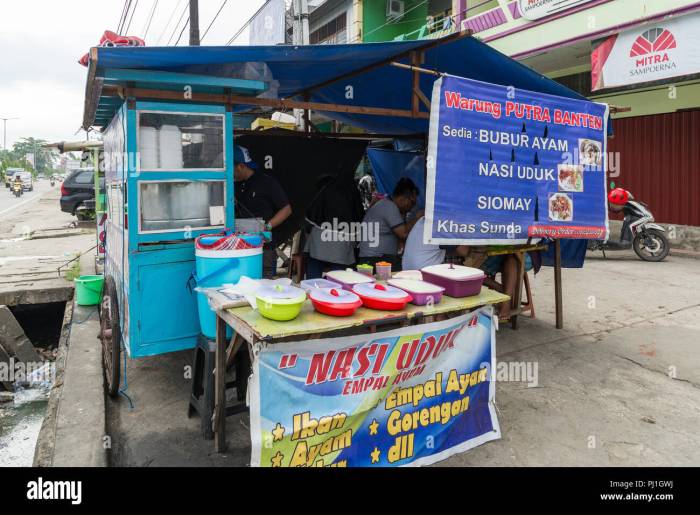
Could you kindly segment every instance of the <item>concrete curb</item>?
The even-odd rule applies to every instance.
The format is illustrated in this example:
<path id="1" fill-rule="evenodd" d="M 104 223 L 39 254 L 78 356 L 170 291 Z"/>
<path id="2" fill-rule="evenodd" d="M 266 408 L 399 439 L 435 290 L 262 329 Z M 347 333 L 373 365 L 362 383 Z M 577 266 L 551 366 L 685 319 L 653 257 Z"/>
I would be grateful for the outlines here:
<path id="1" fill-rule="evenodd" d="M 73 302 L 71 317 L 65 341 L 57 361 L 58 372 L 55 386 L 51 393 L 46 416 L 40 433 L 34 462 L 34 466 L 73 467 L 108 467 L 107 452 L 103 444 L 106 433 L 105 403 L 103 381 L 101 349 L 97 336 L 99 331 L 99 319 L 97 306 L 79 306 Z"/>
<path id="2" fill-rule="evenodd" d="M 673 256 L 688 258 L 695 259 L 700 259 L 700 252 L 691 250 L 676 248 L 671 248 L 670 255 Z"/>
<path id="3" fill-rule="evenodd" d="M 107 453 L 103 443 L 106 432 L 105 403 L 103 381 L 101 347 L 97 336 L 99 332 L 99 318 L 97 306 L 79 306 L 75 304 L 73 310 L 63 388 L 58 408 L 53 461 L 52 466 L 107 467 Z"/>

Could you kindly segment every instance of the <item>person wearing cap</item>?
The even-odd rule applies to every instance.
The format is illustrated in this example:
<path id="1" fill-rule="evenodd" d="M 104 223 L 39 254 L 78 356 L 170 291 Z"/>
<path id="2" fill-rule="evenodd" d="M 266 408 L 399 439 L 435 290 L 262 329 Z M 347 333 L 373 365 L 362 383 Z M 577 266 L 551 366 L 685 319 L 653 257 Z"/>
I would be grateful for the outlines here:
<path id="1" fill-rule="evenodd" d="M 274 229 L 290 217 L 292 213 L 291 205 L 285 192 L 277 180 L 264 172 L 258 171 L 258 167 L 251 157 L 247 148 L 236 145 L 234 149 L 234 175 L 235 217 L 240 218 L 262 218 L 264 222 L 264 230 L 273 232 L 273 242 L 268 242 L 263 249 L 263 277 L 270 278 L 275 276 L 277 258 L 274 246 Z"/>

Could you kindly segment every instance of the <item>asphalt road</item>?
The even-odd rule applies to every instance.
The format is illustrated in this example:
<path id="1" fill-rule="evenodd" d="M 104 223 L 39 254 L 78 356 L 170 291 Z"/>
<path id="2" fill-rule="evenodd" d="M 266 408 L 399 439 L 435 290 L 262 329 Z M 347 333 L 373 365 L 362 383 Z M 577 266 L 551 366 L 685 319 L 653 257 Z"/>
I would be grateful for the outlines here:
<path id="1" fill-rule="evenodd" d="M 33 291 L 31 298 L 36 299 L 41 298 L 41 292 L 64 288 L 71 285 L 60 276 L 57 270 L 65 263 L 75 257 L 77 253 L 88 251 L 94 243 L 94 230 L 90 227 L 76 227 L 77 220 L 74 216 L 60 211 L 60 182 L 51 187 L 49 180 L 37 180 L 34 191 L 24 193 L 21 197 L 17 198 L 1 185 L 0 190 L 0 303 L 10 302 L 6 299 L 16 298 L 17 292 Z"/>
<path id="2" fill-rule="evenodd" d="M 35 182 L 34 191 L 24 192 L 20 197 L 16 197 L 12 192 L 12 190 L 4 187 L 4 185 L 0 185 L 0 220 L 4 220 L 11 219 L 15 213 L 22 208 L 35 202 L 45 193 L 52 189 L 48 180 L 40 179 Z M 60 183 L 57 182 L 53 188 L 60 190 Z"/>

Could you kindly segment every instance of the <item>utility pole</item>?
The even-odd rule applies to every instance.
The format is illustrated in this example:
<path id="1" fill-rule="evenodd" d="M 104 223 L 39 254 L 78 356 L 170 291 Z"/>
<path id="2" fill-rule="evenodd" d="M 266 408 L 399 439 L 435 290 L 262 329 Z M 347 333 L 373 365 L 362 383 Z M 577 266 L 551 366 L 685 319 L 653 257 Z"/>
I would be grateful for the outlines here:
<path id="1" fill-rule="evenodd" d="M 293 33 L 293 44 L 300 45 L 309 45 L 309 21 L 308 0 L 293 0 L 293 12 L 294 16 Z"/>
<path id="2" fill-rule="evenodd" d="M 293 44 L 298 45 L 308 45 L 310 41 L 309 26 L 309 21 L 308 0 L 293 0 L 292 6 L 294 15 L 293 32 Z M 310 127 L 308 122 L 310 114 L 309 110 L 295 109 L 294 112 L 297 127 L 301 130 L 309 131 Z"/>
<path id="3" fill-rule="evenodd" d="M 7 150 L 6 139 L 6 129 L 7 121 L 19 119 L 18 117 L 15 117 L 11 118 L 0 118 L 3 122 L 3 150 Z"/>
<path id="4" fill-rule="evenodd" d="M 189 0 L 190 21 L 189 22 L 190 31 L 190 35 L 189 46 L 200 46 L 199 17 L 198 0 Z"/>
<path id="5" fill-rule="evenodd" d="M 302 36 L 302 40 L 301 44 L 306 45 L 310 44 L 309 19 L 308 0 L 300 0 L 300 10 L 301 20 Z"/>

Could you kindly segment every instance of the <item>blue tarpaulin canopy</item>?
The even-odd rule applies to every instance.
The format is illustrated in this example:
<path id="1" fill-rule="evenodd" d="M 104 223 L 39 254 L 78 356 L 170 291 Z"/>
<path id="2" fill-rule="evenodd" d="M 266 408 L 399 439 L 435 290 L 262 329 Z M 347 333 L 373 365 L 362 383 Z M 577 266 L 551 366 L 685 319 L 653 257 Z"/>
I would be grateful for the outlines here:
<path id="1" fill-rule="evenodd" d="M 571 98 L 586 99 L 579 94 L 508 57 L 465 33 L 434 40 L 336 45 L 208 47 L 133 47 L 93 48 L 89 67 L 84 126 L 102 126 L 109 122 L 110 112 L 118 102 L 105 86 L 139 84 L 141 78 L 152 84 L 164 80 L 160 87 L 166 90 L 165 81 L 172 87 L 172 78 L 180 76 L 182 85 L 191 83 L 194 75 L 203 79 L 194 83 L 195 90 L 211 93 L 236 91 L 237 81 L 253 81 L 261 86 L 253 93 L 257 98 L 284 99 L 349 106 L 411 111 L 413 98 L 412 83 L 414 72 L 390 63 L 418 64 L 410 59 L 414 52 L 423 53 L 421 68 L 477 80 Z M 395 134 L 426 133 L 428 129 L 427 108 L 422 104 L 420 117 L 324 111 L 313 108 L 331 118 L 378 133 Z M 430 99 L 435 75 L 419 73 L 419 88 Z M 250 106 L 236 106 L 237 111 Z"/>

